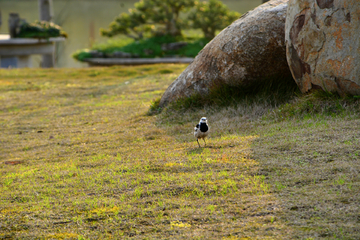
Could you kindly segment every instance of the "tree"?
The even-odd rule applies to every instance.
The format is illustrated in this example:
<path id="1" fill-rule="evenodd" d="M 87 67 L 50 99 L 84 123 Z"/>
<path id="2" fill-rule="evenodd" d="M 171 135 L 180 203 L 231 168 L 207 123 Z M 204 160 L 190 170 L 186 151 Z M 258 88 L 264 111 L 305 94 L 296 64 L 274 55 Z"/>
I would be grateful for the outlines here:
<path id="1" fill-rule="evenodd" d="M 143 33 L 151 31 L 154 27 L 150 24 L 147 25 L 145 15 L 140 12 L 136 10 L 130 9 L 128 13 L 123 13 L 118 17 L 109 25 L 109 29 L 105 30 L 106 29 L 100 29 L 101 35 L 109 37 L 112 37 L 119 34 L 123 34 L 136 40 L 143 39 Z"/>
<path id="2" fill-rule="evenodd" d="M 209 2 L 195 2 L 195 8 L 191 11 L 189 15 L 189 19 L 191 23 L 190 26 L 193 28 L 199 28 L 203 31 L 205 38 L 211 39 L 215 37 L 216 30 L 220 30 L 231 24 L 235 20 L 240 17 L 239 13 L 229 10 L 228 7 L 218 0 L 209 0 Z"/>
<path id="3" fill-rule="evenodd" d="M 184 23 L 180 17 L 180 12 L 195 5 L 193 0 L 142 0 L 135 4 L 134 9 L 130 9 L 128 13 L 124 13 L 117 17 L 114 22 L 111 23 L 108 30 L 102 29 L 100 30 L 102 35 L 110 37 L 119 34 L 124 34 L 133 38 L 138 39 L 142 38 L 144 32 L 151 32 L 155 35 L 160 34 L 162 35 L 181 36 L 181 28 L 184 27 Z"/>

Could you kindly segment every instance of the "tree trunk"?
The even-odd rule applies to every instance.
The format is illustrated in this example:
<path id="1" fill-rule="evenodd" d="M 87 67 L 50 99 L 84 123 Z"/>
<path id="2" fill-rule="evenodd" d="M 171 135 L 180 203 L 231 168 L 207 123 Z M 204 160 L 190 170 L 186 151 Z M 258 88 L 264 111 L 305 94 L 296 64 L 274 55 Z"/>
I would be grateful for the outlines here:
<path id="1" fill-rule="evenodd" d="M 182 35 L 181 34 L 181 32 L 179 28 L 178 28 L 176 23 L 177 23 L 179 13 L 177 11 L 176 13 L 174 9 L 171 9 L 172 15 L 172 17 L 167 24 L 166 29 L 167 33 L 174 37 Z"/>

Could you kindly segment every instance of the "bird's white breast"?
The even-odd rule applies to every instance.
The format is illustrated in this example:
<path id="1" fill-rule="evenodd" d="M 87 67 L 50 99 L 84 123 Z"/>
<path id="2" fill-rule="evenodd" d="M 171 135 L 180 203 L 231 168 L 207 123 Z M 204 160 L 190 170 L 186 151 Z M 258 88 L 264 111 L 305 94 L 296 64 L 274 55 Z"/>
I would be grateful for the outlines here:
<path id="1" fill-rule="evenodd" d="M 194 135 L 196 138 L 204 138 L 208 135 L 208 131 L 206 132 L 201 132 L 200 129 L 195 128 Z"/>

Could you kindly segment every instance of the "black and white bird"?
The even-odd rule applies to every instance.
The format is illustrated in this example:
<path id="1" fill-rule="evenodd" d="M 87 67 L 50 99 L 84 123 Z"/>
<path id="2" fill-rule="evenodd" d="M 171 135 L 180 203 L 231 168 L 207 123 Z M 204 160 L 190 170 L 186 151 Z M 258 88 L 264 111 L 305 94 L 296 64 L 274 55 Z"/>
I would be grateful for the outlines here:
<path id="1" fill-rule="evenodd" d="M 209 132 L 209 126 L 208 126 L 206 117 L 202 117 L 199 122 L 194 129 L 194 135 L 197 139 L 199 147 L 201 147 L 199 142 L 198 139 L 200 139 L 202 138 L 206 146 L 205 136 L 206 138 Z"/>

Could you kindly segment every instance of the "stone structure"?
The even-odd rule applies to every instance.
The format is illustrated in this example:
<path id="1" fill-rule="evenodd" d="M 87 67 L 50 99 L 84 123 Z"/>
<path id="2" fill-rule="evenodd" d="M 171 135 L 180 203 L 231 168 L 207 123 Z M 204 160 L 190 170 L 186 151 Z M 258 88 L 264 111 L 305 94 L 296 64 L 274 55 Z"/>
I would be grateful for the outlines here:
<path id="1" fill-rule="evenodd" d="M 52 7 L 52 0 L 38 0 L 39 8 L 39 19 L 43 21 L 51 22 L 53 18 Z M 44 54 L 42 55 L 42 59 L 41 66 L 44 68 L 53 68 L 55 63 L 54 54 Z"/>
<path id="2" fill-rule="evenodd" d="M 160 104 L 161 107 L 181 97 L 188 97 L 196 93 L 207 94 L 214 88 L 223 84 L 248 87 L 254 84 L 266 84 L 266 80 L 276 80 L 280 82 L 286 80 L 293 82 L 286 59 L 285 36 L 285 22 L 287 6 L 287 0 L 271 0 L 250 11 L 234 22 L 220 33 L 209 43 L 204 48 L 197 56 L 194 60 L 168 88 L 162 97 Z"/>
<path id="3" fill-rule="evenodd" d="M 326 91 L 333 92 L 337 92 L 341 95 L 351 94 L 352 95 L 360 95 L 360 1 L 356 0 L 289 0 L 287 14 L 285 35 L 288 65 L 297 84 L 302 92 L 307 92 L 314 88 L 321 88 Z"/>

